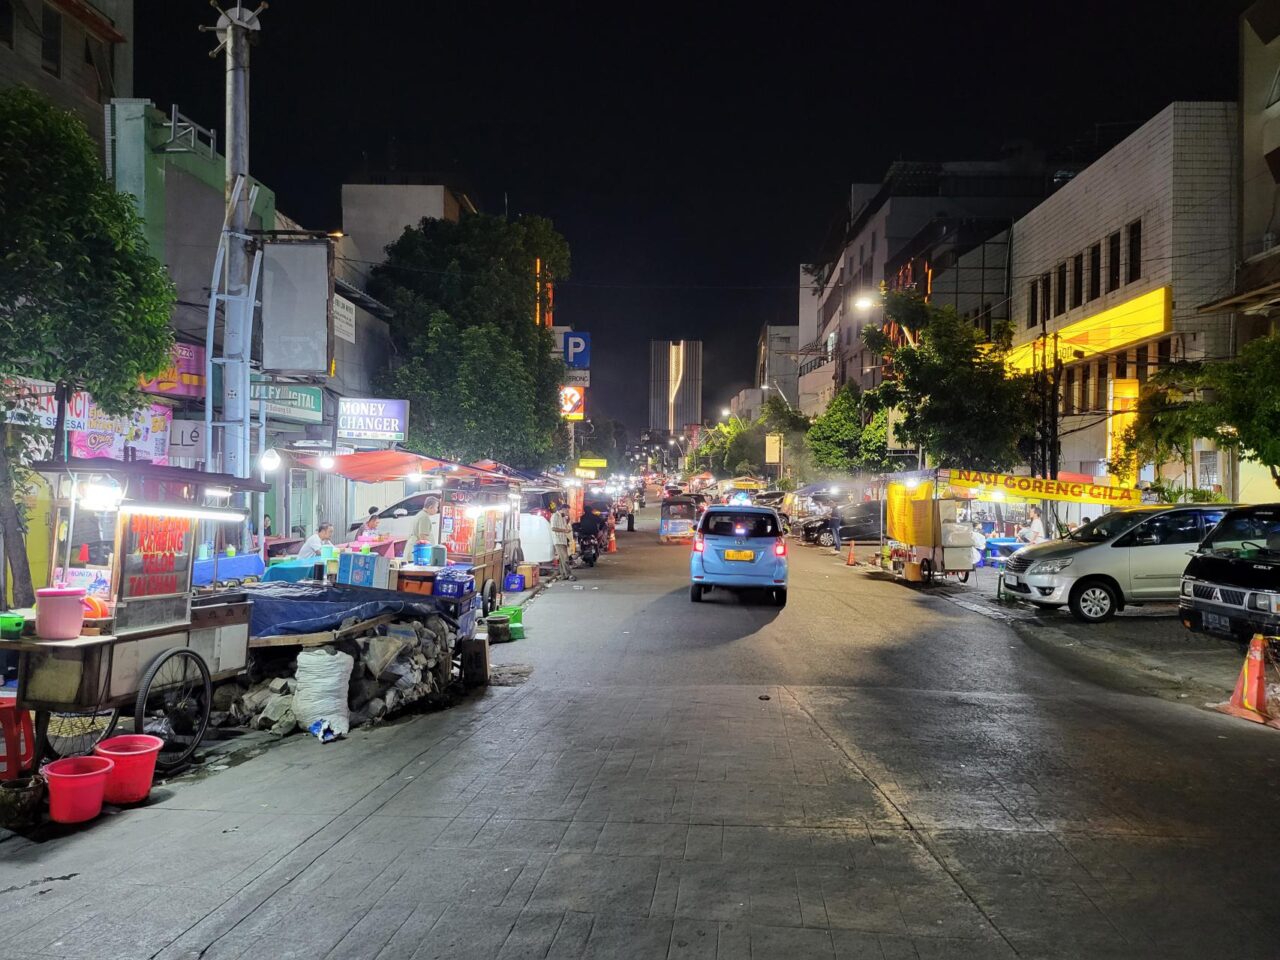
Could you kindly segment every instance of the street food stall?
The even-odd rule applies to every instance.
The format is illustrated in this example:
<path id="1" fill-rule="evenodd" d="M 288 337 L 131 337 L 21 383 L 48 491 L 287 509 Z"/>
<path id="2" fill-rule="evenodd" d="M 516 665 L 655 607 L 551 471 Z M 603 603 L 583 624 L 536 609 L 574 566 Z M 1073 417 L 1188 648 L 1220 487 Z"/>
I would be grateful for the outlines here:
<path id="1" fill-rule="evenodd" d="M 484 616 L 500 605 L 506 567 L 515 563 L 519 556 L 519 526 L 522 481 L 505 473 L 401 451 L 383 450 L 354 453 L 334 458 L 322 468 L 318 458 L 313 465 L 357 482 L 408 481 L 439 497 L 438 541 L 444 549 L 444 563 L 418 563 L 411 548 L 401 550 L 408 557 L 388 556 L 385 571 L 375 575 L 373 584 L 420 594 L 430 591 L 441 569 L 465 567 L 475 579 L 475 589 L 482 602 Z"/>
<path id="2" fill-rule="evenodd" d="M 1049 479 L 981 471 L 939 468 L 886 475 L 883 479 L 881 563 L 907 580 L 928 583 L 937 577 L 952 575 L 965 582 L 977 563 L 990 556 L 993 543 L 1018 545 L 1017 529 L 1025 525 L 1028 507 L 1043 501 L 1088 505 L 1097 512 L 1140 503 L 1140 491 L 1071 475 Z"/>
<path id="3" fill-rule="evenodd" d="M 206 531 L 221 523 L 244 523 L 248 511 L 228 505 L 235 493 L 265 490 L 265 484 L 233 477 L 145 463 L 73 458 L 34 466 L 49 478 L 54 495 L 54 545 L 49 589 L 37 591 L 37 608 L 22 611 L 22 635 L 0 639 L 0 649 L 19 653 L 17 700 L 21 708 L 35 711 L 38 756 L 74 756 L 88 751 L 126 716 L 135 732 L 153 734 L 165 741 L 157 760 L 162 769 L 180 765 L 194 752 L 207 726 L 213 682 L 238 675 L 246 668 L 251 605 L 240 591 L 193 593 L 193 575 Z"/>

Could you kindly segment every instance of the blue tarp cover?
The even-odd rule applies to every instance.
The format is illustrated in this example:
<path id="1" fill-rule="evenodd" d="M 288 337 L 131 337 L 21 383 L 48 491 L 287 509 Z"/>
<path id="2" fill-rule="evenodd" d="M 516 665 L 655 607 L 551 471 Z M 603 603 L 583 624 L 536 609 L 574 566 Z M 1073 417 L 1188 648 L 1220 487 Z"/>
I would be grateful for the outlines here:
<path id="1" fill-rule="evenodd" d="M 457 621 L 435 597 L 406 594 L 394 591 L 335 584 L 273 582 L 250 585 L 246 589 L 247 597 L 252 600 L 251 635 L 255 637 L 311 633 L 335 629 L 345 621 L 370 619 L 386 613 L 404 614 L 408 617 L 425 617 L 437 612 L 454 627 Z"/>

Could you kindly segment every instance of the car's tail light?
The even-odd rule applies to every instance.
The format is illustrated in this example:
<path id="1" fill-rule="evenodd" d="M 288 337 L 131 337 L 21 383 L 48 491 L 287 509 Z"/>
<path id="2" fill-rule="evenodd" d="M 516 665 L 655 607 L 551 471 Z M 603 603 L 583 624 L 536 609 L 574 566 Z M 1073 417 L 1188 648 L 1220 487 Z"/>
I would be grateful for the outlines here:
<path id="1" fill-rule="evenodd" d="M 699 553 L 704 552 L 705 546 L 705 542 L 702 536 L 699 535 L 694 538 L 692 547 L 693 551 Z"/>
<path id="2" fill-rule="evenodd" d="M 785 557 L 787 554 L 787 544 L 784 538 L 780 537 L 775 541 L 774 552 L 775 556 L 780 557 Z"/>

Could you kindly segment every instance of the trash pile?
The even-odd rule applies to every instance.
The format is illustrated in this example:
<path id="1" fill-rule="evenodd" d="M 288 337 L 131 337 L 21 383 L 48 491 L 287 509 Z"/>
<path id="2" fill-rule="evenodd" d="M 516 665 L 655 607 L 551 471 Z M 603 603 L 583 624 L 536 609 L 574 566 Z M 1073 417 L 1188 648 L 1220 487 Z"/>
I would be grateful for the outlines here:
<path id="1" fill-rule="evenodd" d="M 300 728 L 326 741 L 346 734 L 351 727 L 376 722 L 432 695 L 443 693 L 453 678 L 452 654 L 458 638 L 457 629 L 436 613 L 407 622 L 381 625 L 365 634 L 318 647 L 303 648 L 295 657 L 259 661 L 262 671 L 274 675 L 245 689 L 233 680 L 215 689 L 210 723 L 216 726 L 236 726 L 265 730 L 283 736 Z"/>

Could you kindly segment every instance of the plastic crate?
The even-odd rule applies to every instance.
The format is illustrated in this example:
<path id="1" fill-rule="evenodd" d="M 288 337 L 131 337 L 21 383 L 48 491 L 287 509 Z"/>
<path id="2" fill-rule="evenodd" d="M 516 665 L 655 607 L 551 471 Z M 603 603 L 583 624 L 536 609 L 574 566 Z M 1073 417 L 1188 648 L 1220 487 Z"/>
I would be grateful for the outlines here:
<path id="1" fill-rule="evenodd" d="M 469 575 L 462 577 L 448 577 L 438 576 L 434 582 L 434 595 L 447 598 L 460 598 L 475 591 L 475 578 Z"/>
<path id="2" fill-rule="evenodd" d="M 504 590 L 510 592 L 523 592 L 525 589 L 525 577 L 517 573 L 511 573 L 506 576 L 504 583 Z"/>

